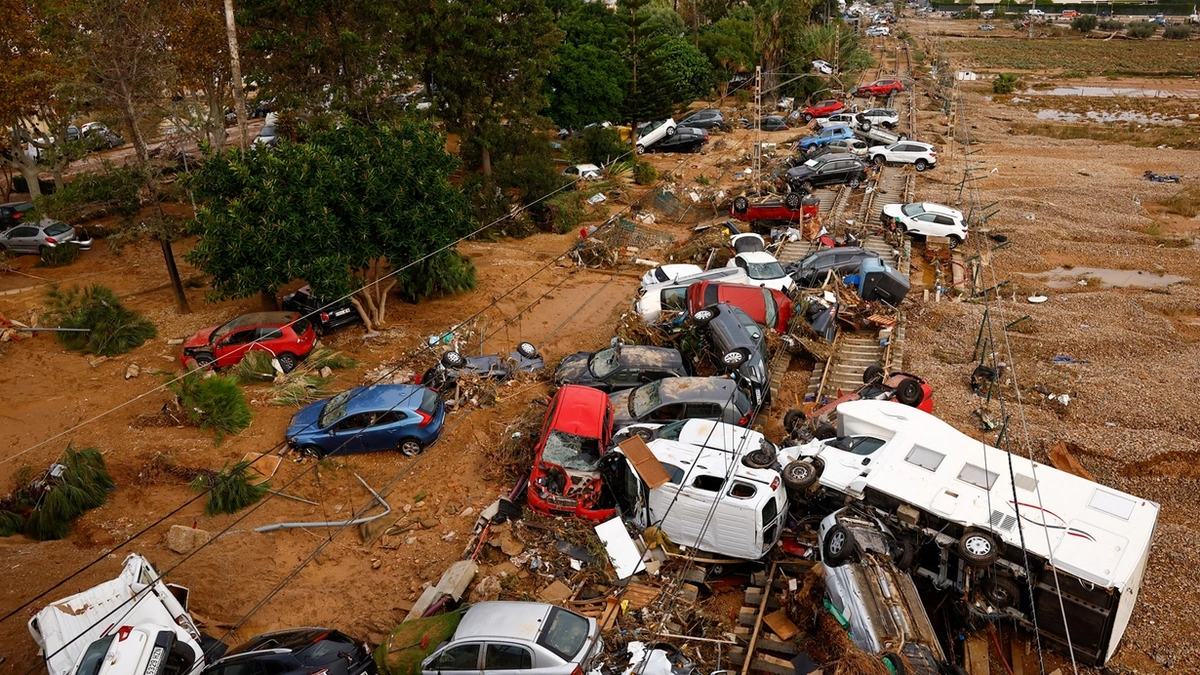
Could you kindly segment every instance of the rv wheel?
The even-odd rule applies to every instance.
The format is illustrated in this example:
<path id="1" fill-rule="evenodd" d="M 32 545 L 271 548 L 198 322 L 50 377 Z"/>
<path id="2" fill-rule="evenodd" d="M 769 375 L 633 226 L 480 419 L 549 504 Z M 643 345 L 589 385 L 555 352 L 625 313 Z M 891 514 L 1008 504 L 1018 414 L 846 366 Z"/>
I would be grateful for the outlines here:
<path id="1" fill-rule="evenodd" d="M 822 545 L 822 562 L 828 567 L 839 567 L 850 559 L 856 548 L 856 544 L 851 533 L 843 525 L 835 524 L 827 533 Z"/>
<path id="2" fill-rule="evenodd" d="M 450 369 L 461 367 L 465 362 L 464 357 L 456 351 L 449 351 L 444 353 L 441 359 L 442 364 L 447 368 L 452 368 Z"/>
<path id="3" fill-rule="evenodd" d="M 787 464 L 782 473 L 783 482 L 788 489 L 795 492 L 805 492 L 818 482 L 820 471 L 813 463 L 803 460 L 797 460 Z"/>
<path id="4" fill-rule="evenodd" d="M 900 382 L 896 389 L 896 397 L 899 402 L 914 407 L 920 404 L 923 399 L 923 391 L 920 382 L 914 378 L 906 378 Z"/>
<path id="5" fill-rule="evenodd" d="M 816 429 L 813 434 L 817 440 L 826 440 L 836 438 L 836 429 L 831 425 L 827 423 L 821 423 Z"/>
<path id="6" fill-rule="evenodd" d="M 901 656 L 893 652 L 886 652 L 881 655 L 881 659 L 887 669 L 895 675 L 907 675 L 908 671 Z"/>
<path id="7" fill-rule="evenodd" d="M 998 557 L 998 549 L 993 536 L 985 532 L 973 531 L 967 533 L 959 540 L 958 547 L 959 556 L 971 567 L 980 568 L 989 566 L 995 562 Z"/>
<path id="8" fill-rule="evenodd" d="M 776 454 L 772 449 L 765 447 L 761 447 L 749 453 L 743 459 L 743 463 L 747 466 L 752 468 L 765 469 L 771 467 L 776 462 Z"/>
<path id="9" fill-rule="evenodd" d="M 1016 606 L 1019 596 L 1019 590 L 1016 584 L 1008 578 L 991 576 L 985 579 L 981 588 L 982 595 L 988 602 L 1000 609 Z"/>
<path id="10" fill-rule="evenodd" d="M 882 382 L 885 376 L 884 368 L 878 364 L 870 364 L 864 371 L 862 378 L 863 384 L 867 385 L 876 383 L 877 381 Z"/>
<path id="11" fill-rule="evenodd" d="M 783 428 L 790 434 L 794 434 L 798 429 L 806 421 L 806 415 L 801 409 L 790 409 L 785 415 L 783 419 Z"/>

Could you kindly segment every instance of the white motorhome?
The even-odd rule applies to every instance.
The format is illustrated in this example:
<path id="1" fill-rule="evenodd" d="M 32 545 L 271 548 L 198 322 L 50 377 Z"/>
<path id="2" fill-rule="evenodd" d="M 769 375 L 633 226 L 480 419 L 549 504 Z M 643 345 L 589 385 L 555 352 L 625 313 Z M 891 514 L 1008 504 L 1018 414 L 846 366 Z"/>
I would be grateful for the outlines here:
<path id="1" fill-rule="evenodd" d="M 752 560 L 761 558 L 778 542 L 784 526 L 789 502 L 777 469 L 759 467 L 774 465 L 777 449 L 758 432 L 733 425 L 707 420 L 687 420 L 662 426 L 648 443 L 636 434 L 606 454 L 602 467 L 604 480 L 616 496 L 623 516 L 632 519 L 640 529 L 655 525 L 674 543 L 720 556 Z"/>
<path id="2" fill-rule="evenodd" d="M 795 487 L 816 478 L 823 494 L 840 503 L 849 497 L 889 523 L 898 535 L 918 547 L 914 572 L 931 580 L 936 588 L 955 589 L 978 612 L 1015 618 L 1032 630 L 1034 614 L 1043 637 L 1060 650 L 1072 650 L 1078 660 L 1102 666 L 1113 655 L 1131 616 L 1146 567 L 1160 505 L 987 445 L 962 433 L 930 414 L 893 401 L 846 402 L 838 407 L 838 437 L 780 451 L 785 457 L 800 460 L 783 467 L 789 485 Z"/>
<path id="3" fill-rule="evenodd" d="M 140 554 L 129 554 L 117 578 L 50 604 L 28 621 L 28 628 L 44 659 L 50 675 L 69 675 L 84 671 L 92 675 L 195 675 L 225 651 L 218 642 L 201 634 L 187 612 L 187 588 L 164 584 L 151 563 Z M 206 662 L 204 644 L 217 644 Z"/>

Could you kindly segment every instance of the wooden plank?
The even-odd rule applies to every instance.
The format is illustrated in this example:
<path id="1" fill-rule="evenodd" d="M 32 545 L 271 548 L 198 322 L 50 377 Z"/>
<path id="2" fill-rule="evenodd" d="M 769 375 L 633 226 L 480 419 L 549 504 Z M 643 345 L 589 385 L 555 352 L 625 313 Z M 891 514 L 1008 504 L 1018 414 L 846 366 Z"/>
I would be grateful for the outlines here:
<path id="1" fill-rule="evenodd" d="M 779 638 L 783 641 L 789 640 L 799 633 L 799 628 L 790 619 L 782 609 L 765 615 L 763 620 Z"/>
<path id="2" fill-rule="evenodd" d="M 620 603 L 618 599 L 614 597 L 609 597 L 605 608 L 599 621 L 602 630 L 606 630 L 612 627 L 619 612 Z"/>
<path id="3" fill-rule="evenodd" d="M 753 656 L 765 614 L 767 600 L 770 596 L 769 592 L 763 594 L 764 596 L 758 610 L 758 617 L 755 623 L 749 645 L 747 649 L 747 654 Z M 772 562 L 766 585 L 769 589 L 775 577 L 777 566 Z M 742 666 L 741 674 L 746 675 L 749 669 L 750 662 L 748 662 Z"/>
<path id="4" fill-rule="evenodd" d="M 765 650 L 790 655 L 794 655 L 798 654 L 798 649 L 793 643 L 764 638 L 760 637 L 757 647 L 760 651 Z"/>
<path id="5" fill-rule="evenodd" d="M 773 675 L 795 675 L 795 669 L 790 662 L 781 659 L 777 659 L 764 655 L 759 655 L 754 657 L 750 664 L 750 668 L 756 671 L 760 671 L 770 673 Z"/>
<path id="6" fill-rule="evenodd" d="M 964 664 L 969 675 L 990 675 L 989 649 L 987 640 L 981 632 L 977 632 L 968 636 L 964 648 Z"/>

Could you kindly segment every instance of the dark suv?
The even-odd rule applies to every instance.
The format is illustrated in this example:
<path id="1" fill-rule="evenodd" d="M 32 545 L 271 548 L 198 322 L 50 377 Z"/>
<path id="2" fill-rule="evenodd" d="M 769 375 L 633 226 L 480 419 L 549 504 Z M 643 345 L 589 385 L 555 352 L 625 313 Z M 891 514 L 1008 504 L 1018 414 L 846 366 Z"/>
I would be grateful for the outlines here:
<path id="1" fill-rule="evenodd" d="M 315 673 L 325 673 L 329 675 L 377 675 L 378 668 L 366 643 L 358 642 L 338 631 L 320 628 L 307 627 L 281 630 L 262 634 L 228 651 L 225 656 L 204 670 L 202 675 L 309 675 Z"/>
<path id="2" fill-rule="evenodd" d="M 709 108 L 711 109 L 703 109 L 692 112 L 679 121 L 678 125 L 707 130 L 715 128 L 723 130 L 728 130 L 729 126 L 721 110 Z"/>
<path id="3" fill-rule="evenodd" d="M 731 373 L 740 386 L 749 393 L 755 405 L 764 405 L 769 397 L 770 376 L 767 363 L 767 348 L 764 329 L 742 309 L 726 303 L 719 303 L 694 312 L 691 317 L 695 323 L 706 328 L 709 346 L 718 368 Z"/>
<path id="4" fill-rule="evenodd" d="M 344 299 L 331 303 L 323 303 L 320 299 L 313 297 L 310 286 L 304 286 L 293 293 L 283 296 L 280 307 L 285 311 L 296 312 L 310 320 L 314 325 L 318 333 L 323 335 L 361 321 L 361 317 L 349 299 Z"/>
<path id="5" fill-rule="evenodd" d="M 855 188 L 867 180 L 868 165 L 856 156 L 848 153 L 838 153 L 826 155 L 812 159 L 799 166 L 788 169 L 783 178 L 790 189 L 810 193 L 815 187 L 842 184 Z"/>
<path id="6" fill-rule="evenodd" d="M 879 257 L 877 253 L 860 247 L 842 246 L 815 251 L 796 263 L 787 265 L 784 269 L 800 287 L 807 288 L 821 287 L 830 271 L 839 276 L 858 272 L 863 259 Z"/>
<path id="7" fill-rule="evenodd" d="M 594 353 L 580 352 L 563 358 L 555 372 L 554 379 L 557 384 L 571 384 L 584 385 L 609 392 L 632 388 L 668 377 L 680 377 L 688 375 L 685 361 L 679 351 L 673 348 L 633 345 L 615 345 Z"/>

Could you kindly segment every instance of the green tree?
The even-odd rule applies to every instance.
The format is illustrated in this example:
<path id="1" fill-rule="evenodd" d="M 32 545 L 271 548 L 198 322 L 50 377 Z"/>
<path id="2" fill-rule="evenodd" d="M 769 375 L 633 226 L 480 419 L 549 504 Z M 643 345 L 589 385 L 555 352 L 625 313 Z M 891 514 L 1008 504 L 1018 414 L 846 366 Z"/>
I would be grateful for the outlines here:
<path id="1" fill-rule="evenodd" d="M 1090 32 L 1096 28 L 1098 24 L 1098 17 L 1093 14 L 1083 14 L 1073 18 L 1071 25 L 1072 29 L 1085 34 Z"/>
<path id="2" fill-rule="evenodd" d="M 705 29 L 699 37 L 699 47 L 709 59 L 712 65 L 717 71 L 718 86 L 723 96 L 727 92 L 727 81 L 737 74 L 746 72 L 752 69 L 757 60 L 757 54 L 755 50 L 755 19 L 753 10 L 748 7 L 734 7 L 724 16 Z"/>
<path id="3" fill-rule="evenodd" d="M 187 259 L 212 277 L 214 298 L 248 297 L 256 293 L 271 293 L 295 279 L 307 280 L 318 297 L 335 298 L 367 284 L 351 298 L 370 329 L 386 320 L 386 296 L 397 280 L 389 273 L 449 244 L 472 229 L 468 199 L 448 181 L 459 163 L 444 151 L 445 138 L 425 124 L 411 120 L 397 124 L 353 125 L 313 133 L 305 144 L 283 142 L 275 149 L 260 148 L 244 154 L 229 151 L 213 156 L 188 180 L 199 203 L 194 228 L 201 239 Z M 426 271 L 436 279 L 440 270 L 430 266 Z"/>
<path id="4" fill-rule="evenodd" d="M 555 50 L 554 65 L 546 81 L 549 117 L 560 127 L 578 129 L 588 124 L 619 118 L 628 73 L 625 64 L 615 51 L 590 44 L 574 44 L 566 41 Z"/>
<path id="5" fill-rule="evenodd" d="M 677 87 L 672 98 L 677 105 L 686 105 L 697 99 L 707 96 L 713 85 L 713 70 L 708 60 L 700 50 L 687 38 L 676 37 L 669 40 L 652 55 L 656 58 L 661 59 L 665 68 L 675 74 Z"/>
<path id="6" fill-rule="evenodd" d="M 662 55 L 656 53 L 669 40 L 669 36 L 655 31 L 650 20 L 653 16 L 649 0 L 621 0 L 618 5 L 618 18 L 621 23 L 621 36 L 618 47 L 629 69 L 630 77 L 623 102 L 623 117 L 630 122 L 632 131 L 630 141 L 636 156 L 640 151 L 637 141 L 637 130 L 640 122 L 663 119 L 673 112 L 674 104 L 673 95 L 677 91 L 678 75 L 668 68 Z"/>

